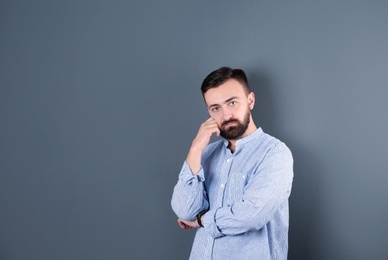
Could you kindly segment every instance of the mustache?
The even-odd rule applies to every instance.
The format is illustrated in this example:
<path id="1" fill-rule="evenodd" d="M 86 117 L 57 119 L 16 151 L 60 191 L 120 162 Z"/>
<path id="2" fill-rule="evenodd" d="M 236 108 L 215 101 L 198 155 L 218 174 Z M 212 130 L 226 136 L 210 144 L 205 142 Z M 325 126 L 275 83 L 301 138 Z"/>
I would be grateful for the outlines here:
<path id="1" fill-rule="evenodd" d="M 240 122 L 236 119 L 229 119 L 231 120 L 224 121 L 221 126 L 222 127 L 223 127 L 228 124 L 231 123 L 235 123 L 239 124 Z"/>

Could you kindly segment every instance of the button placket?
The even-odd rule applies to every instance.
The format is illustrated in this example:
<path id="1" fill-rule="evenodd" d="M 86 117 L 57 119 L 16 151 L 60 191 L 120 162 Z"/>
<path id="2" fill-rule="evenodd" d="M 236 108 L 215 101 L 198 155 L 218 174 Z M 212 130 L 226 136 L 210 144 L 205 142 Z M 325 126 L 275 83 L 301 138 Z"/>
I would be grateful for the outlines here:
<path id="1" fill-rule="evenodd" d="M 226 193 L 226 188 L 229 177 L 230 172 L 232 168 L 233 157 L 230 157 L 225 160 L 225 161 L 223 169 L 224 171 L 222 175 L 223 176 L 219 185 L 219 191 L 221 194 L 220 199 L 221 197 L 221 205 L 223 205 L 226 198 L 225 199 Z"/>

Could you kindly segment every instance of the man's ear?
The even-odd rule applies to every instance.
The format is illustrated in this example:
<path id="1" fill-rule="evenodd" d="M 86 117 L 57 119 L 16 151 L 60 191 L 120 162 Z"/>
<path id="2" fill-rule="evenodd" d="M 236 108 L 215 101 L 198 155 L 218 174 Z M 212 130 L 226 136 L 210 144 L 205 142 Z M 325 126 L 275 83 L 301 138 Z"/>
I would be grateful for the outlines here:
<path id="1" fill-rule="evenodd" d="M 248 96 L 248 101 L 250 109 L 253 110 L 255 103 L 255 96 L 253 92 L 250 92 Z"/>

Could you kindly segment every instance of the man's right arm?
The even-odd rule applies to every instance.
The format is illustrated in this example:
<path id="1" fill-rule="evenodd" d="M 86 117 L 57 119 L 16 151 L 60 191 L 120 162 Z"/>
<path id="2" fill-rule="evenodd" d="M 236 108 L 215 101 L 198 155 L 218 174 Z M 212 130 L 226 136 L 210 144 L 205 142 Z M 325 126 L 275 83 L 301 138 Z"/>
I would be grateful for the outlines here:
<path id="1" fill-rule="evenodd" d="M 174 188 L 174 190 L 171 202 L 172 208 L 179 218 L 186 220 L 194 220 L 197 214 L 204 209 L 208 208 L 209 205 L 204 184 L 204 173 L 201 164 L 201 159 L 203 151 L 209 143 L 212 133 L 219 135 L 220 131 L 215 120 L 209 117 L 201 126 L 191 146 L 185 162 L 179 175 L 178 181 Z"/>
<path id="2" fill-rule="evenodd" d="M 186 159 L 186 161 L 193 175 L 196 175 L 200 171 L 201 167 L 201 157 L 203 151 L 209 143 L 211 137 L 213 133 L 219 136 L 220 132 L 216 121 L 211 117 L 203 123 L 202 123 L 197 135 L 193 141 Z"/>
<path id="3" fill-rule="evenodd" d="M 185 162 L 179 174 L 178 182 L 175 185 L 171 201 L 171 205 L 173 210 L 180 219 L 186 220 L 190 221 L 195 219 L 197 214 L 203 209 L 208 207 L 208 203 L 206 191 L 204 183 L 204 176 L 202 168 L 196 175 L 192 174 L 190 169 L 187 163 Z"/>

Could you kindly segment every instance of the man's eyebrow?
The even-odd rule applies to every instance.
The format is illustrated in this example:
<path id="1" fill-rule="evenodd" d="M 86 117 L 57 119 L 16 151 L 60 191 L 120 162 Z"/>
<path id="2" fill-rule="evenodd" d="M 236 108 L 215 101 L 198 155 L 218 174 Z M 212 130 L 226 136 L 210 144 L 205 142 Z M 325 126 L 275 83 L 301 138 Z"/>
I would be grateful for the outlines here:
<path id="1" fill-rule="evenodd" d="M 239 99 L 237 98 L 239 97 L 236 96 L 232 97 L 226 100 L 224 103 L 227 103 L 233 100 L 234 99 Z"/>
<path id="2" fill-rule="evenodd" d="M 224 101 L 224 103 L 227 103 L 233 100 L 234 99 L 238 99 L 238 97 L 236 96 L 234 96 Z M 219 106 L 219 104 L 212 104 L 208 106 L 209 109 L 213 107 Z"/>

